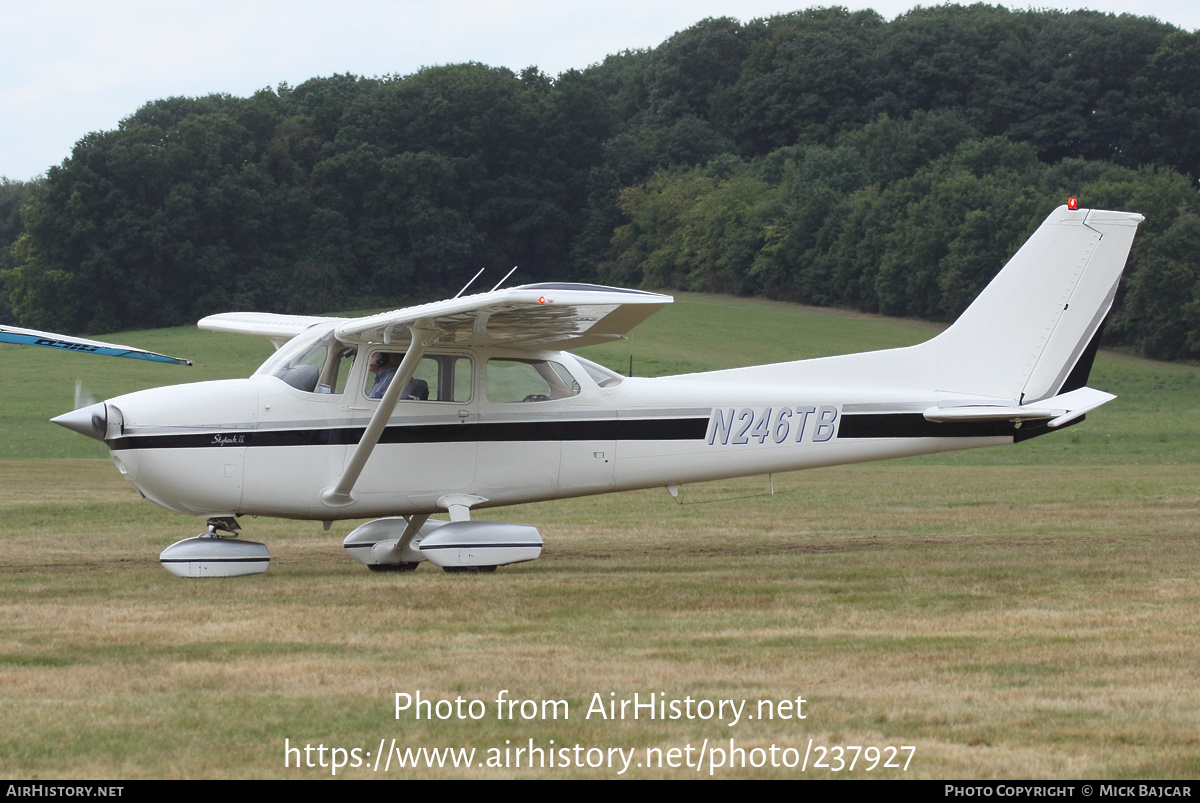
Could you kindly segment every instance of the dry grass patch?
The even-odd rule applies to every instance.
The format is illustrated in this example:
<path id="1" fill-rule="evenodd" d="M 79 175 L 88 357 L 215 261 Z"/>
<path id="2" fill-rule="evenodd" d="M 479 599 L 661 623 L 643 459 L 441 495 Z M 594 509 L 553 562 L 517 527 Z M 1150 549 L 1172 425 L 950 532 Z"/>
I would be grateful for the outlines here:
<path id="1" fill-rule="evenodd" d="M 426 567 L 409 576 L 371 575 L 343 555 L 339 540 L 354 526 L 245 520 L 247 537 L 269 543 L 275 564 L 268 575 L 230 580 L 179 581 L 157 567 L 157 552 L 200 526 L 139 501 L 106 461 L 0 463 L 0 507 L 16 525 L 0 542 L 0 703 L 6 735 L 0 740 L 0 768 L 11 777 L 312 777 L 324 772 L 284 768 L 283 739 L 374 749 L 382 737 L 409 745 L 494 747 L 505 743 L 669 748 L 732 739 L 740 746 L 827 744 L 912 744 L 918 747 L 908 775 L 916 777 L 1194 777 L 1200 692 L 1194 681 L 1200 632 L 1198 478 L 1194 467 L 1087 466 L 1042 472 L 1015 466 L 877 465 L 776 477 L 777 496 L 677 505 L 661 490 L 509 509 L 505 519 L 538 524 L 548 544 L 543 560 L 480 577 L 449 576 Z M 606 721 L 582 718 L 594 693 L 748 700 L 806 698 L 804 721 Z M 419 690 L 428 697 L 493 699 L 502 688 L 515 698 L 569 701 L 571 720 L 433 722 L 394 718 L 392 694 Z M 759 478 L 684 491 L 685 501 L 752 494 L 766 487 Z M 611 777 L 610 770 L 490 770 L 486 776 Z M 796 771 L 768 768 L 718 772 L 725 777 L 793 777 Z M 691 777 L 695 770 L 641 769 L 636 777 Z M 64 477 L 86 493 L 57 494 L 45 486 Z M 446 768 L 414 775 L 480 775 Z"/>

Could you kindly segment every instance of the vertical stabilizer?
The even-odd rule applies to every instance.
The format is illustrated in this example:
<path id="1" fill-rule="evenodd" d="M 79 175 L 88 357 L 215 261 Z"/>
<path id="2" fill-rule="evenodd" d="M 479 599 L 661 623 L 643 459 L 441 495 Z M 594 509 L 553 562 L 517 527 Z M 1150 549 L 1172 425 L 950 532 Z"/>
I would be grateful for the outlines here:
<path id="1" fill-rule="evenodd" d="M 950 328 L 918 349 L 934 353 L 938 390 L 990 396 L 1028 403 L 1055 396 L 1065 384 L 1110 310 L 1141 214 L 1097 210 L 1070 210 L 1064 205 L 1055 210 L 962 315 Z"/>

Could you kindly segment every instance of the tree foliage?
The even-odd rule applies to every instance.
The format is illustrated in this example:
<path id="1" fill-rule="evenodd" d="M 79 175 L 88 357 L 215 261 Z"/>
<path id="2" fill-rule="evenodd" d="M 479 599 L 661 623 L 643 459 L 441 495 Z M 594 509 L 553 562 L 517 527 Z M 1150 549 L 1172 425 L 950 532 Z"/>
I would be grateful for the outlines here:
<path id="1" fill-rule="evenodd" d="M 41 182 L 37 181 L 28 182 L 11 180 L 6 177 L 0 177 L 0 274 L 14 266 L 16 261 L 10 247 L 24 231 L 20 210 L 26 205 Z M 0 324 L 16 322 L 6 294 L 0 284 Z"/>
<path id="2" fill-rule="evenodd" d="M 1 310 L 34 327 L 97 332 L 132 326 L 174 325 L 217 311 L 244 308 L 297 312 L 410 303 L 454 291 L 478 268 L 519 266 L 522 279 L 564 278 L 769 296 L 948 321 L 961 311 L 1051 208 L 1072 193 L 1091 206 L 1132 209 L 1146 215 L 1108 333 L 1118 342 L 1152 356 L 1200 360 L 1200 216 L 1194 179 L 1200 166 L 1200 38 L 1151 18 L 948 5 L 915 9 L 889 23 L 873 11 L 819 8 L 742 23 L 729 18 L 705 19 L 651 50 L 615 54 L 597 65 L 556 76 L 465 63 L 377 78 L 337 75 L 239 97 L 169 98 L 148 103 L 111 131 L 89 134 L 43 182 L 0 184 Z"/>

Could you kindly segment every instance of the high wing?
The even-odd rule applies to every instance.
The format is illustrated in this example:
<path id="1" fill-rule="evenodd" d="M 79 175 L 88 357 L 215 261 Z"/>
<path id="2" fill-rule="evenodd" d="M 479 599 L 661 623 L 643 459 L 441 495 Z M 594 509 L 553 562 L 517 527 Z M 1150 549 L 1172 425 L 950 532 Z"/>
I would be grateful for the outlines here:
<path id="1" fill-rule="evenodd" d="M 345 319 L 331 317 L 288 315 L 284 314 L 253 312 L 231 312 L 207 316 L 196 323 L 199 329 L 210 331 L 236 333 L 262 336 L 269 339 L 277 349 L 289 340 L 315 324 Z"/>
<path id="2" fill-rule="evenodd" d="M 436 331 L 434 341 L 441 345 L 484 346 L 519 349 L 541 348 L 552 345 L 558 349 L 568 349 L 619 339 L 635 326 L 674 300 L 669 296 L 650 292 L 573 283 L 534 284 L 431 303 L 345 321 L 336 328 L 337 337 L 344 342 L 404 343 L 410 340 L 409 330 L 415 326 Z"/>
<path id="3" fill-rule="evenodd" d="M 408 343 L 413 325 L 436 331 L 436 342 L 442 345 L 479 346 L 484 345 L 518 349 L 552 346 L 567 349 L 618 339 L 662 307 L 673 302 L 672 297 L 651 292 L 577 283 L 544 283 L 523 286 L 430 303 L 357 318 L 306 316 L 251 312 L 235 312 L 212 315 L 198 321 L 198 328 L 211 331 L 240 333 L 267 337 L 278 347 L 315 324 L 340 321 L 335 331 L 339 340 L 348 343 Z"/>
<path id="4" fill-rule="evenodd" d="M 86 353 L 191 366 L 191 361 L 128 346 L 36 330 L 0 325 L 0 343 L 37 346 L 81 353 Z"/>

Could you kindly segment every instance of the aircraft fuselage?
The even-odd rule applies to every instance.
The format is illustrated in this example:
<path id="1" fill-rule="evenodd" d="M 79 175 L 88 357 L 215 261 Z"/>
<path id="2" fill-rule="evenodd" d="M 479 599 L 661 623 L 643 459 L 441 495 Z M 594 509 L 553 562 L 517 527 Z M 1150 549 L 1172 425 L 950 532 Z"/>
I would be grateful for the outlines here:
<path id="1" fill-rule="evenodd" d="M 310 393 L 269 375 L 146 390 L 109 400 L 106 442 L 120 471 L 143 495 L 171 510 L 201 516 L 258 515 L 323 520 L 435 513 L 447 507 L 438 500 L 453 494 L 475 497 L 478 508 L 857 462 L 1013 442 L 1016 430 L 1011 423 L 929 424 L 918 411 L 947 400 L 962 401 L 958 394 L 769 382 L 750 375 L 744 382 L 726 372 L 650 379 L 595 375 L 567 352 L 522 353 L 440 350 L 433 357 L 457 361 L 459 386 L 452 398 L 399 401 L 347 504 L 334 506 L 321 502 L 321 492 L 339 479 L 378 402 L 366 396 L 365 360 L 357 360 L 341 393 Z M 488 373 L 539 360 L 562 367 L 568 395 L 536 394 L 514 399 Z"/>

